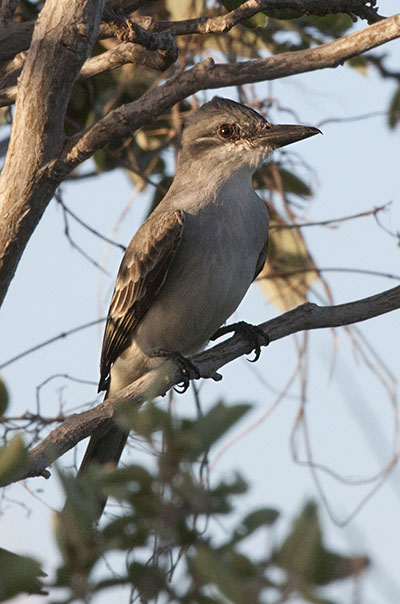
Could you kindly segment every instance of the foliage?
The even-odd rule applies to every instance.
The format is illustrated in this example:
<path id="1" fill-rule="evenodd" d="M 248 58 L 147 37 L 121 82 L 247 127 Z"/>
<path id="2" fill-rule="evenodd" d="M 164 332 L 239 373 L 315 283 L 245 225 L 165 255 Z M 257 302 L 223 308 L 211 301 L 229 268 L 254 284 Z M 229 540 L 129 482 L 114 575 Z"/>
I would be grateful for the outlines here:
<path id="1" fill-rule="evenodd" d="M 315 503 L 308 502 L 281 543 L 272 537 L 271 529 L 279 523 L 280 515 L 277 510 L 268 507 L 251 510 L 233 524 L 230 516 L 248 490 L 245 480 L 239 475 L 209 483 L 207 472 L 207 456 L 213 446 L 249 409 L 248 405 L 227 406 L 220 401 L 199 419 L 176 418 L 152 404 L 124 415 L 123 425 L 133 427 L 154 454 L 155 464 L 149 468 L 134 463 L 112 472 L 96 470 L 84 481 L 77 481 L 69 475 L 59 472 L 68 500 L 68 506 L 57 517 L 57 537 L 62 560 L 55 579 L 45 580 L 46 588 L 64 588 L 67 595 L 60 602 L 72 602 L 79 598 L 87 600 L 93 595 L 117 585 L 130 585 L 142 602 L 152 601 L 161 595 L 164 602 L 199 603 L 206 604 L 228 602 L 243 604 L 265 602 L 270 594 L 283 603 L 296 594 L 305 602 L 323 602 L 321 588 L 335 581 L 358 575 L 366 567 L 367 559 L 350 557 L 327 550 L 322 541 L 322 532 Z M 0 601 L 22 592 L 37 593 L 43 589 L 43 574 L 37 561 L 0 550 Z M 122 513 L 115 517 L 108 517 L 97 530 L 93 525 L 99 494 L 111 496 L 122 506 Z M 115 551 L 126 553 L 126 573 L 114 576 L 100 564 L 104 556 Z M 261 536 L 261 543 L 271 542 L 269 547 L 254 547 L 254 536 Z"/>

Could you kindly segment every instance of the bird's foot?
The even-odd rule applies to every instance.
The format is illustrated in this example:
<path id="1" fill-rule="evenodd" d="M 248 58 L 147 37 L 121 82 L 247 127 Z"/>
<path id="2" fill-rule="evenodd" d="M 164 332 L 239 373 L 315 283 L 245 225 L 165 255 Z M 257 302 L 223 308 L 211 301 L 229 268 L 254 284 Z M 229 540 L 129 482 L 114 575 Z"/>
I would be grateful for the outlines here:
<path id="1" fill-rule="evenodd" d="M 261 346 L 265 346 L 269 344 L 269 339 L 260 327 L 248 323 L 244 321 L 241 321 L 236 323 L 219 328 L 215 334 L 210 339 L 213 341 L 229 333 L 234 332 L 235 334 L 239 334 L 246 338 L 252 346 L 252 350 L 254 350 L 255 355 L 253 359 L 247 359 L 251 362 L 255 362 L 259 359 L 261 352 Z"/>
<path id="2" fill-rule="evenodd" d="M 201 376 L 199 370 L 196 365 L 191 362 L 189 358 L 186 357 L 177 351 L 172 351 L 157 350 L 154 356 L 164 357 L 173 360 L 178 366 L 181 372 L 183 377 L 183 381 L 178 384 L 174 387 L 174 390 L 179 393 L 185 393 L 189 386 L 190 379 L 199 379 Z"/>

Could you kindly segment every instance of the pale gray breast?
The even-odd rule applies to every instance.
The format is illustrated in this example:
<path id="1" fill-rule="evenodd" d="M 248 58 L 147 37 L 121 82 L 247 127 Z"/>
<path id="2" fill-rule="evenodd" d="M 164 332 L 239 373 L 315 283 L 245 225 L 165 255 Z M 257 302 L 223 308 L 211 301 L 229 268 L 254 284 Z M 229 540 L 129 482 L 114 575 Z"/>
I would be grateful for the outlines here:
<path id="1" fill-rule="evenodd" d="M 268 217 L 262 202 L 255 194 L 249 198 L 249 204 L 240 203 L 224 204 L 224 208 L 211 204 L 202 208 L 195 214 L 186 214 L 183 236 L 165 283 L 153 304 L 137 329 L 136 339 L 148 354 L 157 348 L 169 350 L 178 350 L 184 354 L 188 354 L 202 347 L 219 327 L 227 320 L 240 303 L 254 277 L 258 259 L 266 240 L 268 225 Z"/>

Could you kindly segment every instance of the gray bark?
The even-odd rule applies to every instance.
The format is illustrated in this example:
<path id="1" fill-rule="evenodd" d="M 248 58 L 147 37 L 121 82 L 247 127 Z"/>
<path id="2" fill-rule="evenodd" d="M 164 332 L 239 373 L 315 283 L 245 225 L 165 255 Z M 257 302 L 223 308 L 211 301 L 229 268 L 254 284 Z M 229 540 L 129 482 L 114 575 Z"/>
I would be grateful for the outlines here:
<path id="1" fill-rule="evenodd" d="M 91 410 L 69 416 L 30 452 L 27 464 L 12 477 L 7 479 L 6 484 L 31 477 L 38 476 L 49 477 L 48 466 L 86 437 L 90 436 L 93 431 L 116 419 L 118 412 L 124 404 L 139 405 L 147 400 L 164 394 L 183 379 L 177 367 L 171 363 L 164 369 L 151 371 Z M 350 303 L 327 307 L 321 307 L 315 304 L 307 303 L 264 323 L 259 325 L 268 339 L 270 343 L 300 331 L 343 326 L 373 318 L 400 308 L 400 285 L 379 294 Z M 203 378 L 222 379 L 217 372 L 224 365 L 241 356 L 251 352 L 251 346 L 241 335 L 235 335 L 228 340 L 192 357 L 192 361 Z"/>

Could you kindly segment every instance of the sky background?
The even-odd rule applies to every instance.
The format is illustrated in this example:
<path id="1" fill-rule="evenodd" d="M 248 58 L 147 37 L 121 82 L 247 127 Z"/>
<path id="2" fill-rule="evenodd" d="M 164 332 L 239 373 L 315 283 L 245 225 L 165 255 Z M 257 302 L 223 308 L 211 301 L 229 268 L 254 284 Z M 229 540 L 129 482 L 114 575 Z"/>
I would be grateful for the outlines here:
<path id="1" fill-rule="evenodd" d="M 310 498 L 318 500 L 328 546 L 347 554 L 368 554 L 374 563 L 361 585 L 362 604 L 383 604 L 400 600 L 399 555 L 400 529 L 398 468 L 382 481 L 373 480 L 361 485 L 359 479 L 372 479 L 386 467 L 399 447 L 396 399 L 400 369 L 398 311 L 357 326 L 355 338 L 364 337 L 382 360 L 381 366 L 371 354 L 366 363 L 345 330 L 322 330 L 309 334 L 308 382 L 306 416 L 314 460 L 351 481 L 347 485 L 319 471 L 319 488 L 309 468 L 293 460 L 293 441 L 298 458 L 307 459 L 302 431 L 293 434 L 300 403 L 301 382 L 297 379 L 286 396 L 259 426 L 238 440 L 218 459 L 211 458 L 211 480 L 240 471 L 252 485 L 249 494 L 237 501 L 239 517 L 259 505 L 279 508 L 283 514 L 276 533 L 283 536 L 303 503 Z M 325 134 L 296 144 L 287 151 L 313 169 L 302 173 L 316 193 L 305 206 L 302 217 L 313 222 L 354 214 L 390 202 L 391 206 L 381 218 L 384 225 L 396 233 L 400 225 L 399 129 L 389 132 L 385 115 L 352 121 L 337 120 L 386 110 L 395 89 L 393 82 L 382 80 L 372 68 L 366 76 L 345 66 L 257 85 L 258 97 L 276 97 L 280 107 L 291 107 L 299 122 L 320 127 Z M 65 236 L 61 207 L 52 201 L 24 254 L 0 314 L 0 364 L 38 342 L 105 315 L 122 253 L 71 222 L 71 236 L 88 254 L 106 267 L 108 274 L 104 275 L 73 249 Z M 1 370 L 11 396 L 9 415 L 17 416 L 28 410 L 35 413 L 39 386 L 41 412 L 52 417 L 62 408 L 71 411 L 95 399 L 103 326 L 97 326 L 61 340 Z M 222 398 L 227 402 L 252 402 L 255 408 L 214 452 L 269 411 L 292 375 L 298 361 L 296 347 L 304 341 L 300 335 L 272 343 L 255 366 L 241 358 L 222 369 L 223 382 L 202 382 L 201 399 L 205 407 Z M 38 557 L 51 575 L 57 555 L 52 530 L 52 514 L 62 506 L 63 498 L 54 472 L 49 482 L 39 478 L 7 488 L 1 503 L 0 533 L 2 547 Z M 68 207 L 100 232 L 126 244 L 147 214 L 149 195 L 136 195 L 125 173 L 118 171 L 62 186 L 63 199 Z M 367 269 L 400 276 L 398 239 L 385 233 L 371 216 L 331 229 L 313 226 L 302 231 L 318 267 Z M 400 280 L 347 272 L 326 273 L 336 304 L 358 299 L 397 285 Z M 234 317 L 258 324 L 281 313 L 267 301 L 260 288 L 254 284 Z M 400 41 L 393 41 L 374 52 L 387 54 L 387 66 L 399 71 Z M 191 392 L 175 398 L 176 412 L 183 415 L 196 413 Z M 274 107 L 267 117 L 273 122 L 294 122 L 293 115 Z M 380 1 L 381 14 L 393 15 L 399 7 L 395 0 Z M 62 458 L 63 466 L 71 465 L 84 449 L 84 445 Z M 330 588 L 349 602 L 353 587 Z M 63 377 L 48 378 L 60 374 L 94 382 L 89 384 L 74 383 Z M 234 89 L 223 89 L 217 93 L 235 99 Z M 46 602 L 46 598 L 30 597 L 29 603 Z M 390 384 L 387 390 L 377 376 L 377 372 Z M 108 595 L 95 599 L 96 604 L 107 601 Z M 144 459 L 135 451 L 130 459 Z M 354 514 L 365 497 L 366 503 Z M 169 150 L 171 163 L 175 154 Z"/>

